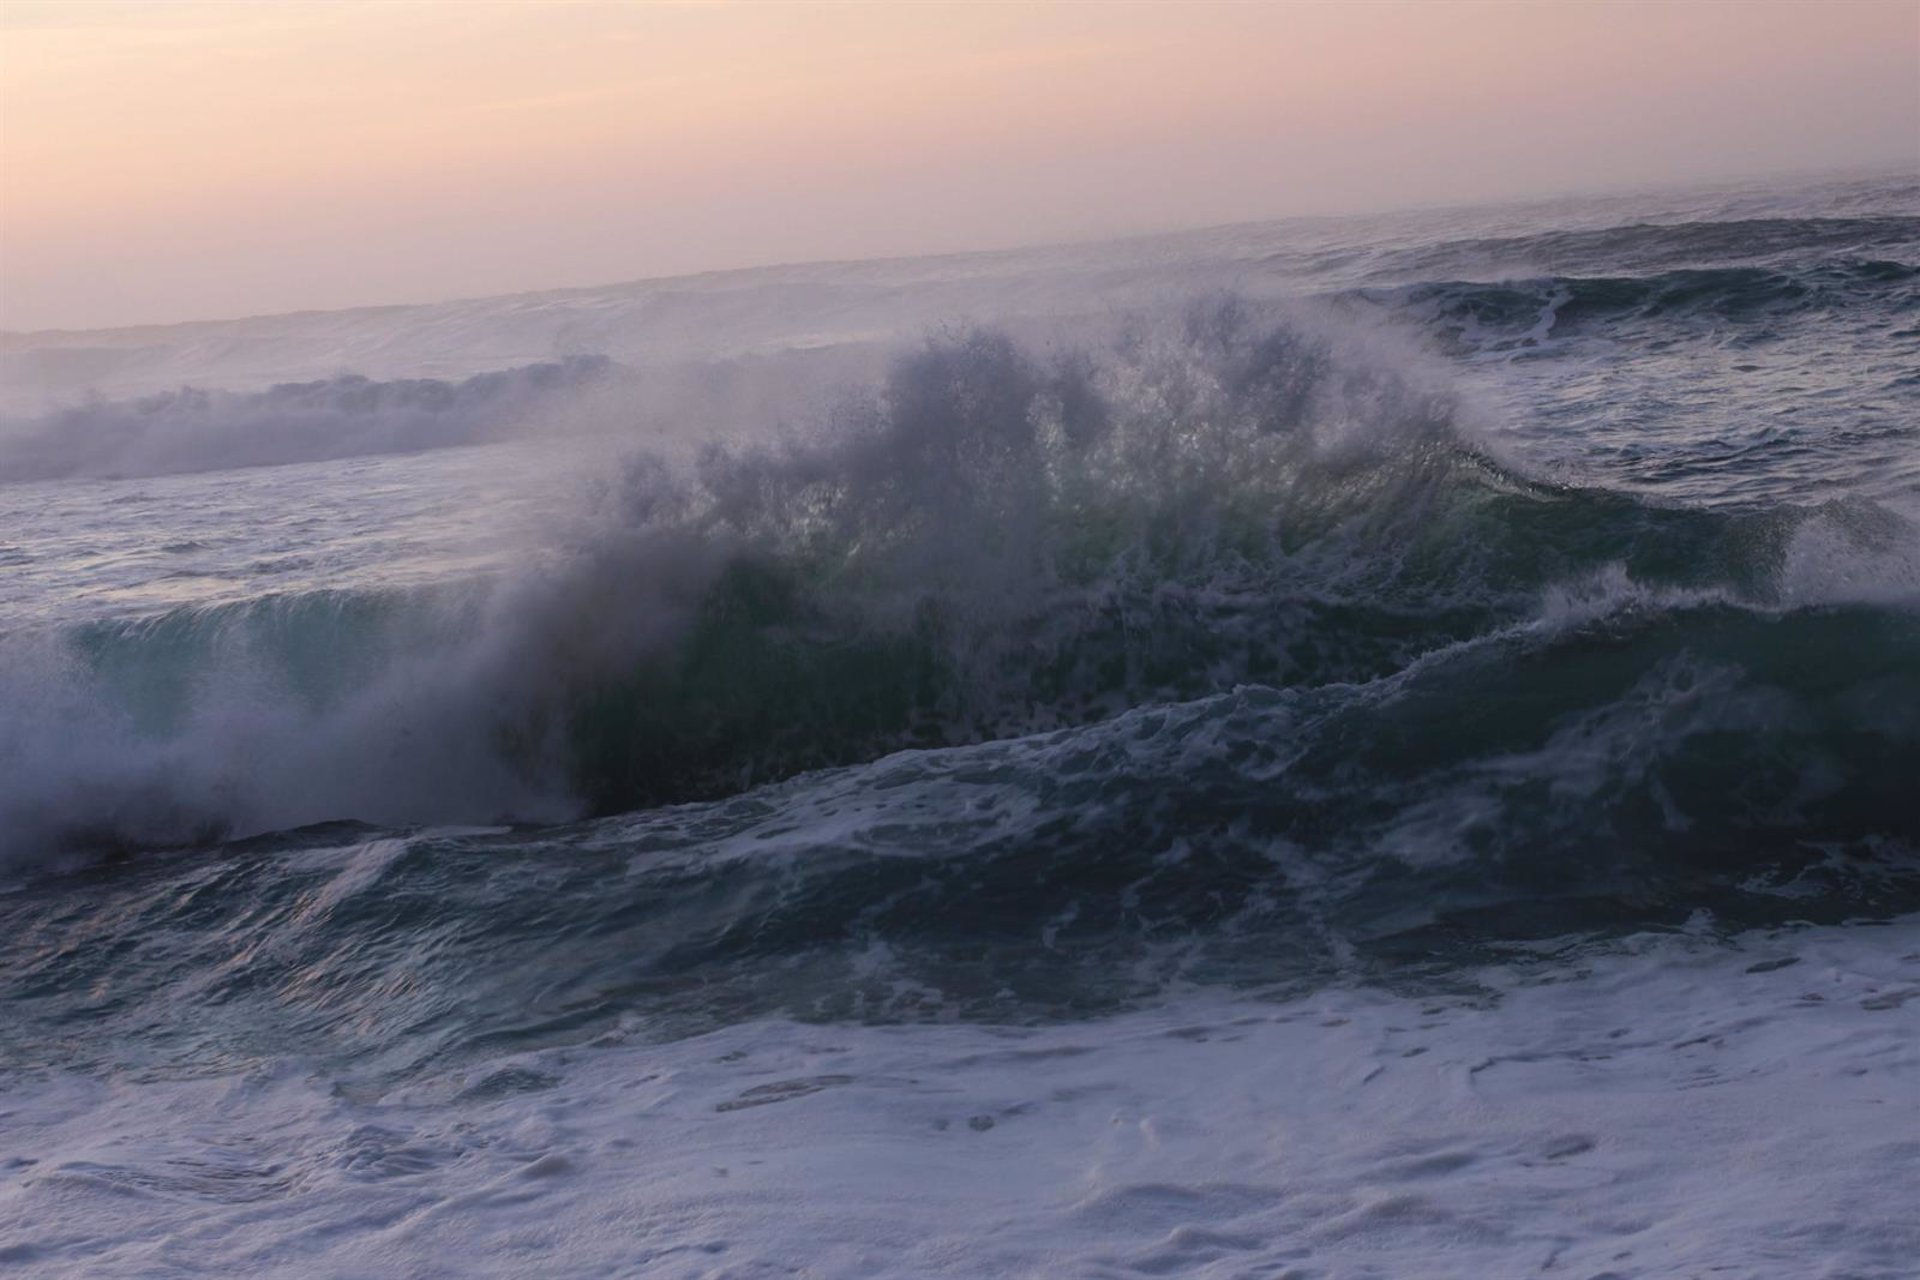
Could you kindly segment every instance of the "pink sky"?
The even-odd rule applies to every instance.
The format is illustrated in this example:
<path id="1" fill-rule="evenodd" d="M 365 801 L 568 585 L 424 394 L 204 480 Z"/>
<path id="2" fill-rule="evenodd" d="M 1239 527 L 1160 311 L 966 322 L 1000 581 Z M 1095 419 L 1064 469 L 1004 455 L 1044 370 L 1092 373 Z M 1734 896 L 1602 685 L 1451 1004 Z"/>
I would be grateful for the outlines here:
<path id="1" fill-rule="evenodd" d="M 0 10 L 0 328 L 83 327 L 467 296 L 792 260 L 983 248 L 1243 220 L 1798 171 L 1920 165 L 1920 4 L 1914 1 L 1538 3 L 1431 0 L 1273 4 L 139 4 L 7 2 Z"/>

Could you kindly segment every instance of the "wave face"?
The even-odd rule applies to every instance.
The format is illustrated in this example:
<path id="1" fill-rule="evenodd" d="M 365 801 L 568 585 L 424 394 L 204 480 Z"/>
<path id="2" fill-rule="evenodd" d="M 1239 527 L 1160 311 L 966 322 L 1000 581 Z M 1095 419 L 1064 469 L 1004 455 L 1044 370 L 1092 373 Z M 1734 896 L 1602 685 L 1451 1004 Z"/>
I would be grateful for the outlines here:
<path id="1" fill-rule="evenodd" d="M 1643 601 L 1459 644 L 1368 683 L 1241 689 L 1045 734 L 891 756 L 731 797 L 558 827 L 388 834 L 352 824 L 330 825 L 48 882 L 8 900 L 19 956 L 5 982 L 50 1043 L 76 1018 L 107 1018 L 135 1035 L 186 974 L 196 1003 L 223 1010 L 197 1031 L 195 1054 L 231 1054 L 214 1042 L 244 1025 L 250 1050 L 381 1056 L 386 1071 L 581 1038 L 641 1019 L 653 1034 L 682 1034 L 751 1016 L 1015 1020 L 1088 1015 L 1196 982 L 1294 990 L 1340 977 L 1420 986 L 1528 940 L 1680 927 L 1706 912 L 1722 929 L 1883 916 L 1920 909 L 1920 828 L 1911 799 L 1912 762 L 1920 751 L 1920 666 L 1914 617 L 1851 605 L 1772 614 L 1718 601 L 1659 607 Z M 108 1010 L 82 997 L 104 984 L 115 993 Z M 138 942 L 133 961 L 103 937 Z"/>

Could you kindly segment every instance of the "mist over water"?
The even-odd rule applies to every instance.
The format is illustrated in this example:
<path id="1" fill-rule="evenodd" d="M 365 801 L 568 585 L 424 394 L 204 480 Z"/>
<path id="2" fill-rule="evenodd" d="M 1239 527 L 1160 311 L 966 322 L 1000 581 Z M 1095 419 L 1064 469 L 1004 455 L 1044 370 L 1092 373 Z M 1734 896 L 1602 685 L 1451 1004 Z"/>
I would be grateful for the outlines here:
<path id="1" fill-rule="evenodd" d="M 1534 1223 L 1594 1274 L 1668 1274 L 1702 1238 L 1756 1276 L 1816 1247 L 1795 1225 L 1886 1199 L 1880 1185 L 1801 1187 L 1797 1210 L 1751 1219 L 1792 1151 L 1753 1151 L 1750 1198 L 1702 1199 L 1690 1224 L 1663 1207 L 1690 1167 L 1651 1136 L 1682 1118 L 1678 1080 L 1724 1106 L 1789 1114 L 1816 1071 L 1855 1082 L 1826 1097 L 1866 1163 L 1899 1163 L 1874 1128 L 1915 1079 L 1910 918 L 1920 898 L 1920 394 L 1920 203 L 1894 180 L 1636 206 L 1455 212 L 958 259 L 826 267 L 330 319 L 331 353 L 379 352 L 365 369 L 307 377 L 285 357 L 320 320 L 256 321 L 89 358 L 117 370 L 89 400 L 64 381 L 0 430 L 0 989 L 14 1015 L 0 1064 L 43 1102 L 45 1162 L 0 1199 L 28 1267 L 140 1272 L 191 1211 L 227 1262 L 293 1274 L 312 1259 L 242 1225 L 243 1206 L 269 1201 L 323 1234 L 329 1267 L 373 1256 L 381 1215 L 416 1203 L 484 1235 L 594 1220 L 631 1186 L 684 1274 L 747 1274 L 779 1253 L 775 1220 L 865 1275 L 832 1222 L 741 1210 L 712 1173 L 605 1142 L 643 1113 L 694 1150 L 726 1150 L 756 1193 L 839 1166 L 856 1239 L 891 1200 L 829 1126 L 869 1124 L 883 1163 L 938 1158 L 1026 1274 L 1062 1239 L 1092 1274 L 1350 1260 L 1341 1220 L 1401 1261 L 1471 1236 L 1448 1275 L 1535 1267 Z M 1276 1062 L 1315 1080 L 1352 1126 L 1288 1119 L 1321 1175 L 1274 1147 L 1238 1150 L 1238 1174 L 1180 1135 L 1256 1128 Z M 152 1089 L 172 1107 L 151 1151 L 81 1154 L 89 1109 L 128 1107 Z M 1862 1224 L 1818 1247 L 1850 1274 L 1895 1275 L 1912 1233 Z M 1644 1229 L 1601 1230 L 1532 1185 L 1600 1186 Z M 1039 1166 L 1099 1147 L 1096 1165 L 992 1193 L 1007 1141 Z M 126 1185 L 153 1191 L 118 1237 L 81 1230 L 92 1197 Z M 1215 1087 L 1155 1102 L 1175 1042 Z M 524 1208 L 463 1209 L 428 1188 L 508 1186 Z M 962 1274 L 979 1255 L 927 1246 L 916 1274 Z M 946 1230 L 939 1199 L 895 1204 L 928 1240 Z M 281 1116 L 285 1135 L 240 1138 L 234 1111 Z M 61 344 L 5 355 L 50 370 Z"/>

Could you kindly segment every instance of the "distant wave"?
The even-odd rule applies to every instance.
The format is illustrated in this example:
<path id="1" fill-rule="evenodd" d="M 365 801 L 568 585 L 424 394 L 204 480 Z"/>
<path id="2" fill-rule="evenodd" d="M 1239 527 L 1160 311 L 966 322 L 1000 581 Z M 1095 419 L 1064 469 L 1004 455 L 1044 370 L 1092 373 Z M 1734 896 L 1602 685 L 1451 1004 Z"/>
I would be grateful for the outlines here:
<path id="1" fill-rule="evenodd" d="M 609 381 L 614 366 L 602 356 L 583 356 L 479 375 L 456 382 L 428 379 L 376 381 L 350 373 L 319 381 L 281 384 L 257 393 L 186 388 L 131 400 L 89 402 L 26 421 L 0 422 L 0 482 L 77 477 L 144 476 L 413 451 L 486 442 L 500 437 L 527 416 L 563 397 Z"/>
<path id="2" fill-rule="evenodd" d="M 1385 255 L 1380 266 L 1404 278 L 1432 280 L 1479 265 L 1525 265 L 1542 274 L 1652 274 L 1665 271 L 1744 264 L 1782 266 L 1802 261 L 1841 258 L 1878 258 L 1913 252 L 1920 243 L 1920 216 L 1887 215 L 1866 217 L 1762 218 L 1645 223 L 1593 228 L 1553 230 L 1518 236 L 1459 239 Z"/>
<path id="3" fill-rule="evenodd" d="M 1554 276 L 1481 282 L 1469 281 L 1430 282 L 1387 289 L 1360 290 L 1349 296 L 1384 305 L 1420 325 L 1439 340 L 1470 352 L 1500 352 L 1527 348 L 1582 332 L 1602 331 L 1615 336 L 1632 332 L 1627 326 L 1639 322 L 1666 322 L 1668 339 L 1683 337 L 1686 321 L 1743 320 L 1762 323 L 1815 313 L 1896 316 L 1920 313 L 1920 266 L 1882 260 L 1836 259 L 1785 270 L 1760 267 L 1687 268 L 1636 276 Z"/>

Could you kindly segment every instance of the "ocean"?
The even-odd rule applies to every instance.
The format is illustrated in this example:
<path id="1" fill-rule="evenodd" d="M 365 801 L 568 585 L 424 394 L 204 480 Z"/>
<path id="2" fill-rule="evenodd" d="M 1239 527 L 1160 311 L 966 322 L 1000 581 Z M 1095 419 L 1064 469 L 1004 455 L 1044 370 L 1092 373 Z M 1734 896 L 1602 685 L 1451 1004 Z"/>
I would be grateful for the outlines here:
<path id="1" fill-rule="evenodd" d="M 1888 175 L 1247 226 L 1016 252 L 789 267 L 426 306 L 0 339 L 0 1271 L 25 1276 L 506 1276 L 1911 1277 L 1920 1251 L 1920 376 L 1920 180 Z"/>

